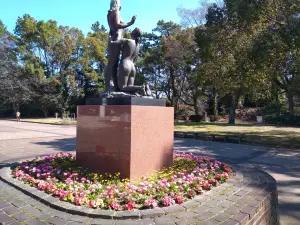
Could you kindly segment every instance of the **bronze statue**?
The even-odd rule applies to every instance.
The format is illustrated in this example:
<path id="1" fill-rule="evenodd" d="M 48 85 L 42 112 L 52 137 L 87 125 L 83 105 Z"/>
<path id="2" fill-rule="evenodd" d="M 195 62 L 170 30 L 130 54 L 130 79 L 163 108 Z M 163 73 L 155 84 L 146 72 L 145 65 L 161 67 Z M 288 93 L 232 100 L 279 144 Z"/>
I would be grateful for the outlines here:
<path id="1" fill-rule="evenodd" d="M 131 33 L 131 39 L 123 39 L 123 29 L 133 25 L 136 19 L 136 16 L 133 16 L 131 22 L 125 25 L 120 16 L 121 5 L 120 0 L 111 0 L 110 9 L 107 16 L 108 22 L 110 28 L 108 46 L 108 63 L 105 68 L 104 72 L 105 82 L 105 93 L 109 93 L 110 89 L 110 79 L 113 78 L 114 88 L 114 92 L 123 92 L 118 94 L 129 94 L 134 95 L 139 94 L 143 96 L 151 96 L 152 93 L 148 85 L 139 86 L 135 86 L 134 82 L 136 74 L 136 69 L 134 63 L 138 55 L 139 51 L 139 45 L 142 33 L 140 29 L 136 28 Z M 122 57 L 119 66 L 119 58 L 122 51 Z M 119 68 L 119 76 L 118 73 L 118 66 Z"/>
<path id="2" fill-rule="evenodd" d="M 105 68 L 104 72 L 105 82 L 105 91 L 108 91 L 110 86 L 110 80 L 112 77 L 115 88 L 115 91 L 119 91 L 117 79 L 117 75 L 119 59 L 121 49 L 121 45 L 120 45 L 116 43 L 112 45 L 111 42 L 114 42 L 122 39 L 123 37 L 123 29 L 124 29 L 134 24 L 135 20 L 136 20 L 136 16 L 133 16 L 131 22 L 124 24 L 124 21 L 122 20 L 120 16 L 121 4 L 120 0 L 111 0 L 110 9 L 108 13 L 107 18 L 110 30 L 109 34 L 108 47 L 108 63 Z"/>
<path id="3" fill-rule="evenodd" d="M 131 33 L 131 39 L 121 39 L 119 42 L 121 43 L 122 49 L 122 56 L 119 67 L 118 84 L 119 89 L 123 92 L 133 93 L 139 93 L 144 96 L 151 96 L 151 91 L 148 85 L 138 86 L 134 86 L 134 82 L 136 74 L 136 69 L 134 63 L 137 58 L 139 51 L 139 44 L 142 33 L 140 29 L 139 28 L 135 28 Z"/>

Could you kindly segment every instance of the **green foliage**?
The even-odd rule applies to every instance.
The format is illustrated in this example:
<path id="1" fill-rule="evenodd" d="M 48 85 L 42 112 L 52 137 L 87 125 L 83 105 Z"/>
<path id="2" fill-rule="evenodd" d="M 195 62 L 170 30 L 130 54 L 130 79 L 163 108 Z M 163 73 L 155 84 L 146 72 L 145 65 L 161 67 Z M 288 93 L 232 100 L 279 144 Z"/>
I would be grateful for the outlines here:
<path id="1" fill-rule="evenodd" d="M 296 116 L 296 115 L 285 114 L 281 115 L 271 114 L 273 115 L 268 115 L 264 117 L 264 119 L 265 123 L 275 125 L 293 126 L 300 126 L 300 115 Z"/>
<path id="2" fill-rule="evenodd" d="M 288 100 L 290 114 L 294 115 L 294 96 L 298 93 L 300 78 L 299 71 L 300 67 L 299 60 L 300 44 L 299 40 L 300 28 L 300 19 L 298 14 L 300 6 L 299 2 L 296 0 L 282 1 L 284 0 L 277 0 L 274 8 L 266 8 L 265 12 L 262 16 L 265 20 L 265 29 L 261 31 L 259 35 L 254 40 L 252 54 L 253 61 L 255 61 L 256 69 L 268 74 L 271 81 L 275 83 L 278 88 L 284 92 Z"/>
<path id="3" fill-rule="evenodd" d="M 0 21 L 0 37 L 3 37 L 7 31 L 6 32 L 6 28 L 1 19 Z"/>
<path id="4" fill-rule="evenodd" d="M 193 122 L 201 122 L 203 120 L 203 116 L 201 115 L 191 115 L 189 118 L 190 121 Z"/>
<path id="5" fill-rule="evenodd" d="M 233 112 L 240 98 L 245 95 L 249 96 L 256 101 L 259 99 L 265 99 L 265 104 L 270 97 L 274 83 L 279 89 L 276 96 L 280 90 L 285 91 L 289 104 L 289 111 L 293 115 L 294 97 L 299 89 L 299 83 L 300 81 L 298 73 L 299 69 L 299 38 L 300 20 L 298 14 L 300 5 L 297 0 L 291 0 L 287 1 L 281 0 L 253 1 L 231 0 L 225 0 L 223 6 L 212 5 L 208 8 L 206 16 L 206 24 L 199 26 L 196 30 L 196 39 L 199 49 L 198 53 L 202 63 L 199 68 L 201 79 L 205 84 L 205 86 L 211 86 L 215 88 L 220 96 L 229 95 L 231 100 L 229 104 L 230 108 L 229 112 Z"/>
<path id="6" fill-rule="evenodd" d="M 45 117 L 51 112 L 56 111 L 62 113 L 66 111 L 76 111 L 76 105 L 86 97 L 93 97 L 103 89 L 103 72 L 106 61 L 105 55 L 108 35 L 104 27 L 97 22 L 92 25 L 92 32 L 85 37 L 79 29 L 65 26 L 58 26 L 56 21 L 52 20 L 44 21 L 39 21 L 27 14 L 18 18 L 14 32 L 15 36 L 7 36 L 6 46 L 7 56 L 14 57 L 10 59 L 15 66 L 11 69 L 6 61 L 6 63 L 1 64 L 0 70 L 11 70 L 0 78 L 6 81 L 1 82 L 3 89 L 12 84 L 16 88 L 11 92 L 6 92 L 2 98 L 13 105 L 14 110 L 18 110 L 21 106 L 25 104 L 38 102 Z M 5 27 L 1 21 L 0 26 L 0 34 L 6 31 Z"/>

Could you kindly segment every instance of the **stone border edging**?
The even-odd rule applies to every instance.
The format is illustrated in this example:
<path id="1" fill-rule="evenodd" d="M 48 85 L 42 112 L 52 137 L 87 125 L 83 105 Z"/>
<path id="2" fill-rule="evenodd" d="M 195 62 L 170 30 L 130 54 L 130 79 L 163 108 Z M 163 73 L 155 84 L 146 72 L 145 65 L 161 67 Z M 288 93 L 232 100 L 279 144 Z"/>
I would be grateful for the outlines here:
<path id="1" fill-rule="evenodd" d="M 240 135 L 236 135 L 232 134 L 233 135 L 214 134 L 205 133 L 193 131 L 180 131 L 176 130 L 175 132 L 174 130 L 174 137 L 179 138 L 191 139 L 200 140 L 205 140 L 214 141 L 221 142 L 219 141 L 227 142 L 232 141 L 230 142 L 235 142 L 239 144 L 241 144 L 241 142 L 246 143 L 248 142 L 245 139 L 245 134 L 241 133 Z"/>
<path id="2" fill-rule="evenodd" d="M 264 172 L 256 169 L 245 167 L 233 167 L 235 174 L 229 181 L 214 188 L 210 191 L 180 205 L 173 205 L 169 207 L 132 211 L 119 211 L 92 209 L 85 207 L 76 206 L 66 202 L 59 201 L 59 199 L 53 197 L 12 177 L 10 167 L 5 167 L 0 170 L 0 179 L 24 193 L 49 206 L 58 210 L 76 215 L 87 216 L 92 218 L 96 218 L 120 220 L 153 218 L 164 218 L 161 216 L 171 216 L 175 214 L 186 213 L 190 213 L 199 214 L 195 217 L 201 220 L 205 217 L 208 219 L 214 219 L 222 224 L 235 224 L 250 224 L 254 223 L 258 224 L 262 221 L 266 221 L 266 224 L 275 225 L 279 224 L 278 209 L 277 210 L 278 198 L 275 178 Z"/>

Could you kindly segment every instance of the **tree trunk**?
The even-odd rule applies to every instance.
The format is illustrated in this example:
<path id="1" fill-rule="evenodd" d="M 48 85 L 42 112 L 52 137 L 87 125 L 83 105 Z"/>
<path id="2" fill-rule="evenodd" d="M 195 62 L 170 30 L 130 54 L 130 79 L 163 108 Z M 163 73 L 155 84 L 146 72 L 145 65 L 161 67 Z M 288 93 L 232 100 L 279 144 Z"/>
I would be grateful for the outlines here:
<path id="1" fill-rule="evenodd" d="M 173 68 L 169 68 L 170 70 L 170 75 L 171 87 L 173 94 L 171 102 L 171 105 L 174 107 L 175 113 L 177 110 L 178 97 L 175 83 L 175 79 L 174 70 Z"/>
<path id="2" fill-rule="evenodd" d="M 278 117 L 281 113 L 281 108 L 279 96 L 279 92 L 277 86 L 276 88 L 275 98 L 276 104 L 276 114 Z"/>
<path id="3" fill-rule="evenodd" d="M 236 102 L 236 96 L 232 95 L 230 97 L 230 101 L 229 116 L 229 124 L 235 124 L 235 118 Z"/>
<path id="4" fill-rule="evenodd" d="M 42 107 L 42 110 L 45 118 L 49 117 L 48 116 L 48 111 L 46 107 Z"/>
<path id="5" fill-rule="evenodd" d="M 273 96 L 275 97 L 271 100 L 274 101 L 275 101 L 276 107 L 276 115 L 279 116 L 281 112 L 281 109 L 279 95 L 279 89 L 275 82 L 273 80 L 271 88 L 271 92 L 272 96 Z"/>
<path id="6" fill-rule="evenodd" d="M 288 97 L 287 95 L 288 98 L 289 112 L 290 115 L 294 115 L 294 103 L 293 94 L 289 92 L 287 93 Z"/>
<path id="7" fill-rule="evenodd" d="M 217 92 L 215 88 L 213 88 L 213 110 L 214 116 L 217 120 L 218 114 L 218 96 Z"/>
<path id="8" fill-rule="evenodd" d="M 13 100 L 12 104 L 14 112 L 15 115 L 16 113 L 17 112 L 20 110 L 20 104 L 14 100 Z"/>
<path id="9" fill-rule="evenodd" d="M 193 99 L 194 107 L 195 115 L 199 115 L 199 110 L 197 98 L 195 98 Z"/>

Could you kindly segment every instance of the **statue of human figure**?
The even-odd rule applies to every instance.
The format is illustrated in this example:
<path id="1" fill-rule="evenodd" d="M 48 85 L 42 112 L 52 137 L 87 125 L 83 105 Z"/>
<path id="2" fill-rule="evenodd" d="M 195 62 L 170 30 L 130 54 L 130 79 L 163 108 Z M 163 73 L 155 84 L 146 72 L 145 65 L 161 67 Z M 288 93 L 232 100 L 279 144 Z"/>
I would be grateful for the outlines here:
<path id="1" fill-rule="evenodd" d="M 135 94 L 135 93 L 139 93 L 144 96 L 151 96 L 152 94 L 150 89 L 148 85 L 139 86 L 135 86 L 134 84 L 136 73 L 136 69 L 134 63 L 136 60 L 138 56 L 139 50 L 139 45 L 142 33 L 140 29 L 139 28 L 135 28 L 131 33 L 131 39 L 122 39 L 118 41 L 117 41 L 122 47 L 122 55 L 121 60 L 119 65 L 118 86 L 120 90 L 120 91 Z"/>
<path id="2" fill-rule="evenodd" d="M 104 72 L 105 82 L 105 92 L 109 91 L 110 87 L 110 82 L 111 78 L 113 79 L 114 87 L 115 87 L 115 91 L 120 91 L 118 84 L 117 78 L 119 58 L 122 45 L 116 41 L 123 39 L 123 29 L 124 29 L 134 24 L 135 20 L 136 20 L 136 16 L 133 16 L 131 22 L 125 24 L 120 15 L 121 5 L 121 4 L 120 0 L 111 0 L 110 6 L 110 10 L 108 12 L 107 18 L 110 30 L 109 34 L 108 47 L 108 63 L 105 68 Z M 115 42 L 114 45 L 110 43 Z"/>

